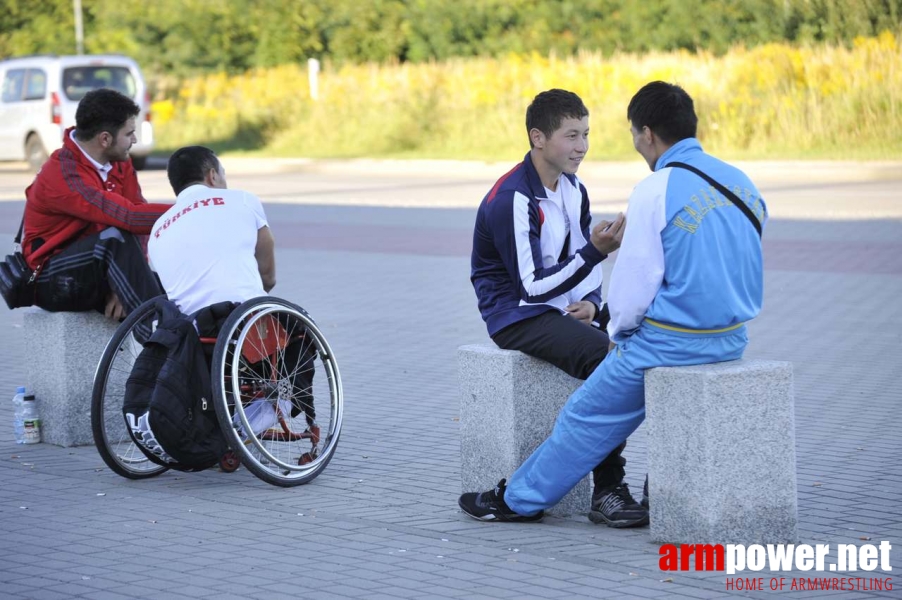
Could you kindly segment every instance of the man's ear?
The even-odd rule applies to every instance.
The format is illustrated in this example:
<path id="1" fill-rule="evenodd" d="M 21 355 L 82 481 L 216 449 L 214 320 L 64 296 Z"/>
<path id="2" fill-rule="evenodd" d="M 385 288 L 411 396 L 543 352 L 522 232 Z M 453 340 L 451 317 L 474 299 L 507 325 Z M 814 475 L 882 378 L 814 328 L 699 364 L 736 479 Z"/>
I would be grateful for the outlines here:
<path id="1" fill-rule="evenodd" d="M 215 187 L 215 178 L 217 177 L 217 173 L 216 169 L 211 168 L 205 173 L 204 182 L 208 187 Z"/>
<path id="2" fill-rule="evenodd" d="M 106 131 L 103 131 L 98 134 L 97 138 L 100 143 L 101 147 L 105 149 L 111 146 L 114 138 L 113 138 L 112 134 Z"/>
<path id="3" fill-rule="evenodd" d="M 539 149 L 543 149 L 546 141 L 546 137 L 544 133 L 540 130 L 536 128 L 532 128 L 529 132 L 529 138 L 532 143 L 533 147 Z"/>
<path id="4" fill-rule="evenodd" d="M 648 141 L 650 146 L 658 150 L 660 154 L 667 150 L 671 145 L 667 143 L 659 136 L 652 130 L 650 128 L 646 128 L 647 141 Z"/>

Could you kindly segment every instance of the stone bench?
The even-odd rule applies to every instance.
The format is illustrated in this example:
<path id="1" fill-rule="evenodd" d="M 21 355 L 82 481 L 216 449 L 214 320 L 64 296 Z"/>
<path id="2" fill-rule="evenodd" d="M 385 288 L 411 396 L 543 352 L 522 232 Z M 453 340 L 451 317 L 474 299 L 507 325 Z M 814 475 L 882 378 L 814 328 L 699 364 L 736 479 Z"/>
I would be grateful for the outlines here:
<path id="1" fill-rule="evenodd" d="M 797 542 L 797 503 L 792 366 L 786 362 L 741 360 L 714 364 L 650 369 L 645 375 L 651 538 L 656 542 L 698 544 L 760 544 Z"/>
<path id="2" fill-rule="evenodd" d="M 509 477 L 550 434 L 558 414 L 570 395 L 582 382 L 548 363 L 516 351 L 503 350 L 492 344 L 465 345 L 458 349 L 458 365 L 460 400 L 460 431 L 462 492 L 484 491 L 496 485 L 500 479 Z M 588 475 L 553 508 L 545 512 L 557 516 L 589 513 L 591 498 L 591 484 Z"/>
<path id="3" fill-rule="evenodd" d="M 48 312 L 38 308 L 28 308 L 23 316 L 27 388 L 35 394 L 42 422 L 42 442 L 66 447 L 93 444 L 91 421 L 91 401 L 94 375 L 103 351 L 118 326 L 116 322 L 96 312 Z"/>

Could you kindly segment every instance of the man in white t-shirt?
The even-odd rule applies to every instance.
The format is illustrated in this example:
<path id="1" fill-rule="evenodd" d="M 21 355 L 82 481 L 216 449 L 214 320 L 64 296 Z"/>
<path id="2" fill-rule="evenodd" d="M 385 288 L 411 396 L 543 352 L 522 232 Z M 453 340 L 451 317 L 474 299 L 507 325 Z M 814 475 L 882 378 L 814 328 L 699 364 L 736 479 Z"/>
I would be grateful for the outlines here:
<path id="1" fill-rule="evenodd" d="M 246 191 L 228 189 L 224 169 L 212 150 L 198 145 L 179 149 L 170 157 L 167 169 L 169 181 L 177 196 L 175 204 L 155 222 L 148 243 L 148 255 L 168 297 L 183 314 L 192 316 L 203 309 L 221 303 L 239 303 L 265 295 L 275 286 L 274 241 L 260 199 Z M 271 401 L 263 399 L 244 407 L 252 428 L 258 434 L 276 424 L 278 415 Z M 297 401 L 294 407 L 286 400 L 278 400 L 283 415 L 291 411 L 292 416 L 303 410 L 312 427 L 314 415 L 311 394 L 295 394 Z M 303 380 L 294 384 L 308 390 L 312 382 L 313 370 L 301 367 L 293 376 Z M 309 348 L 289 346 L 286 352 L 309 353 Z M 308 364 L 310 357 L 303 359 L 295 360 Z"/>
<path id="2" fill-rule="evenodd" d="M 177 196 L 175 204 L 157 220 L 151 231 L 148 246 L 149 257 L 169 298 L 186 316 L 208 306 L 227 301 L 238 303 L 267 294 L 275 285 L 274 241 L 260 199 L 245 191 L 228 189 L 224 169 L 212 150 L 198 145 L 179 149 L 170 158 L 167 170 L 170 183 Z"/>

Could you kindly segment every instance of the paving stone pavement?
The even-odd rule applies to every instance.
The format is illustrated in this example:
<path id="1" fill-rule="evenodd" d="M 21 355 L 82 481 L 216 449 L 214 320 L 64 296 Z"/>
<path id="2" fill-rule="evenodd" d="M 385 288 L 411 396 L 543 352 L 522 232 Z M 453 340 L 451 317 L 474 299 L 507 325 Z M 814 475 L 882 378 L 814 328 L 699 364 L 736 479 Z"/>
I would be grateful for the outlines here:
<path id="1" fill-rule="evenodd" d="M 648 529 L 616 530 L 593 525 L 583 516 L 528 525 L 482 524 L 462 516 L 455 503 L 460 490 L 456 347 L 487 340 L 469 281 L 469 245 L 474 209 L 383 208 L 269 203 L 266 207 L 278 244 L 279 283 L 274 293 L 302 304 L 317 320 L 339 359 L 346 398 L 345 421 L 337 454 L 324 473 L 308 485 L 287 489 L 267 485 L 247 472 L 166 473 L 148 481 L 127 481 L 108 470 L 93 447 L 17 446 L 13 441 L 11 403 L 0 396 L 0 598 L 91 598 L 343 598 L 701 598 L 773 596 L 770 592 L 727 590 L 724 572 L 666 572 L 659 569 L 659 545 L 650 542 Z M 900 432 L 902 353 L 902 199 L 897 182 L 841 188 L 773 188 L 769 201 L 774 214 L 779 203 L 811 201 L 824 194 L 853 212 L 861 194 L 882 195 L 898 214 L 877 218 L 773 218 L 767 231 L 765 310 L 750 326 L 749 358 L 788 360 L 794 363 L 801 542 L 808 543 L 892 543 L 893 573 L 861 572 L 846 575 L 886 580 L 902 566 L 902 436 Z M 10 397 L 24 378 L 22 311 L 0 311 L 0 387 Z M 640 491 L 645 471 L 646 433 L 641 426 L 626 448 L 628 483 Z M 868 598 L 900 596 L 895 576 L 892 591 L 781 592 L 792 597 Z M 22 202 L 0 205 L 0 236 L 15 233 Z M 827 573 L 772 573 L 766 570 L 746 577 L 815 577 Z M 491 179 L 468 184 L 487 191 Z"/>

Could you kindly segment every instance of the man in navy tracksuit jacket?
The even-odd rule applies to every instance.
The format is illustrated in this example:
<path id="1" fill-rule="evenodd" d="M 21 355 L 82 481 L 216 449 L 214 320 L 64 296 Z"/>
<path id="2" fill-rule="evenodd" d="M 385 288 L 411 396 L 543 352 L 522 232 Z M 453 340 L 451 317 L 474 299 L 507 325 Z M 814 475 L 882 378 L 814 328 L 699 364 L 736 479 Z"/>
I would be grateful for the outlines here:
<path id="1" fill-rule="evenodd" d="M 489 335 L 501 348 L 517 350 L 550 362 L 574 377 L 586 380 L 608 353 L 609 339 L 603 328 L 609 319 L 601 301 L 602 259 L 618 248 L 624 225 L 622 214 L 613 224 L 603 221 L 592 230 L 587 190 L 575 174 L 588 149 L 588 111 L 577 95 L 563 90 L 549 90 L 538 95 L 528 108 L 526 119 L 531 149 L 522 162 L 496 182 L 479 207 L 474 231 L 471 278 Z M 617 528 L 647 524 L 647 510 L 633 499 L 623 481 L 625 461 L 621 455 L 625 442 L 613 450 L 593 471 L 595 490 L 590 518 Z"/>
<path id="2" fill-rule="evenodd" d="M 692 99 L 679 86 L 653 81 L 642 88 L 631 100 L 627 112 L 635 147 L 654 172 L 636 187 L 629 201 L 629 222 L 623 237 L 608 296 L 611 316 L 608 329 L 614 349 L 569 400 L 560 413 L 551 436 L 505 481 L 489 492 L 464 494 L 458 501 L 465 513 L 480 520 L 537 521 L 601 459 L 626 439 L 645 418 L 644 375 L 647 369 L 663 366 L 682 366 L 740 359 L 748 341 L 746 323 L 760 312 L 763 294 L 763 266 L 760 235 L 767 218 L 767 208 L 757 188 L 742 171 L 704 152 L 696 138 L 697 120 Z"/>

